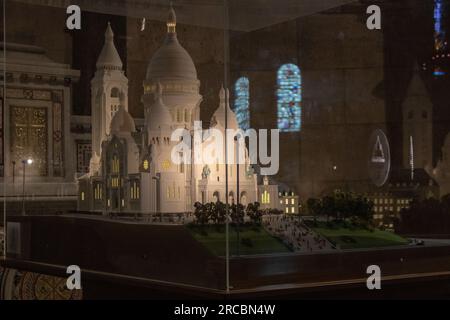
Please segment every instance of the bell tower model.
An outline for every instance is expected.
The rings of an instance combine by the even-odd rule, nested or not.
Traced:
[[[403,163],[404,167],[413,169],[420,168],[426,168],[432,166],[432,112],[433,106],[430,100],[424,83],[420,77],[417,64],[403,105]]]
[[[91,81],[91,95],[92,117],[92,152],[93,158],[99,157],[101,153],[101,144],[110,133],[110,126],[111,120],[121,105],[128,111],[128,80],[123,71],[123,65],[114,43],[114,35],[109,22],[105,34],[105,42],[96,64],[96,70],[94,78]]]

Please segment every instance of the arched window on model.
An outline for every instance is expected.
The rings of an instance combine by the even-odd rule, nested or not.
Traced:
[[[234,204],[234,192],[232,191],[230,191],[228,196],[229,198],[229,204]]]
[[[114,174],[118,174],[120,170],[120,163],[119,159],[117,155],[114,155],[111,160],[111,172]]]
[[[248,192],[244,191],[242,193],[241,191],[240,200],[240,204],[241,204],[245,207],[246,207],[248,203],[247,197],[247,193]]]
[[[266,189],[261,195],[261,203],[264,204],[270,204],[270,194]]]
[[[234,110],[240,129],[245,130],[250,129],[250,121],[249,98],[249,79],[246,77],[240,77],[235,83],[235,91]]]
[[[120,92],[118,88],[117,87],[113,87],[111,90],[110,99],[111,97],[111,109],[110,111],[111,119],[117,111],[119,107],[120,103]]]
[[[119,188],[120,186],[119,173],[120,175],[120,162],[119,158],[117,154],[114,154],[111,160],[111,166],[110,171],[112,175],[111,180],[111,187],[114,188]]]
[[[216,190],[213,194],[213,198],[214,202],[219,202],[220,200],[220,193],[217,191]]]
[[[130,183],[130,199],[133,200],[139,200],[140,198],[140,190],[139,181],[137,180],[135,180]]]
[[[278,128],[282,132],[291,132],[300,131],[301,127],[301,72],[297,65],[293,64],[284,64],[279,69],[277,73],[277,106]]]
[[[184,109],[184,122],[188,123],[189,121],[189,111],[186,109]]]

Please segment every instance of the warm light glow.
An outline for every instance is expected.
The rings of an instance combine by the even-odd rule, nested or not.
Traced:
[[[134,181],[131,185],[130,190],[131,196],[131,200],[138,200],[140,198],[140,194],[139,185],[137,181]]]
[[[118,157],[115,155],[114,155],[111,161],[111,165],[112,173],[119,173],[120,167],[120,163]]]
[[[268,191],[266,189],[263,194],[261,196],[261,202],[264,204],[270,204],[270,193],[266,192]]]
[[[176,23],[174,22],[168,22],[167,25],[168,33],[176,33]]]
[[[102,200],[102,189],[100,184],[96,184],[95,188],[94,189],[94,199],[97,200]]]
[[[143,168],[144,170],[148,170],[149,168],[149,161],[148,160],[144,160],[143,163]]]
[[[27,162],[30,166],[33,162],[33,159],[29,158],[27,161]]]
[[[171,165],[170,161],[166,159],[166,161],[165,159],[162,163],[162,167],[165,171],[166,170],[170,169]]]

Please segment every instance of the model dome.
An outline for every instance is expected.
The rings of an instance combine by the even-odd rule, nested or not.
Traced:
[[[155,102],[151,105],[150,109],[150,113],[148,127],[151,130],[155,130],[162,127],[166,126],[170,126],[172,122],[172,118],[167,106],[163,103],[162,98],[162,86],[158,81],[157,85],[157,89]]]
[[[180,79],[197,80],[197,72],[192,59],[189,54],[181,45],[178,41],[176,34],[176,18],[175,11],[171,7],[167,21],[167,33],[166,38],[163,44],[156,52],[153,56],[148,66],[146,77],[147,80],[168,78],[173,79]]]
[[[220,104],[218,108],[213,115],[211,121],[211,125],[215,127],[218,123],[225,129],[225,112],[227,115],[227,128],[232,129],[238,129],[239,127],[236,117],[235,113],[230,109],[229,104],[229,94],[228,90],[225,91],[222,85],[219,96],[220,100]],[[225,93],[227,96],[227,101],[225,101]]]
[[[114,115],[111,121],[110,132],[113,134],[128,132],[130,133],[136,131],[134,119],[131,116],[125,109],[123,105],[120,105],[119,109],[118,110]]]

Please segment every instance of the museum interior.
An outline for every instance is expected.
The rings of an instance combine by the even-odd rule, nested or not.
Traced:
[[[450,273],[442,273],[450,264],[450,86],[450,0],[77,0],[3,0],[2,7],[0,54],[0,218],[0,300],[71,300],[112,298],[257,297],[305,298],[318,297],[420,297],[441,292],[440,284]],[[386,291],[375,293],[365,288],[366,267],[375,264],[390,276]],[[68,265],[77,267],[82,276],[81,287],[68,282]],[[426,277],[424,290],[411,290]],[[323,284],[337,281],[346,286]]]

